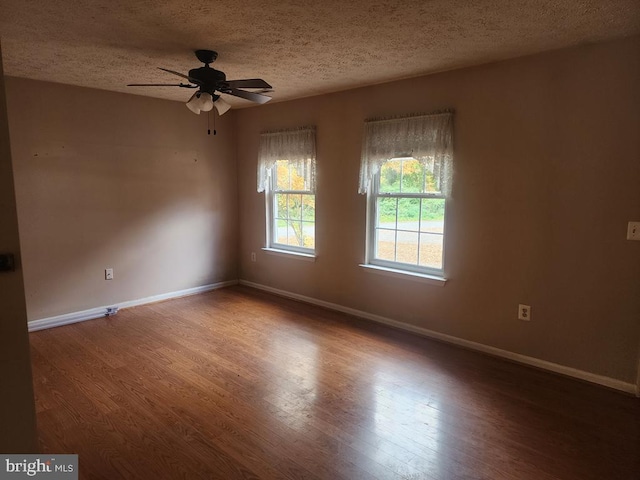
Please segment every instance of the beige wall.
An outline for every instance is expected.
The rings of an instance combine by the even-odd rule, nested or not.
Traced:
[[[640,334],[640,243],[625,240],[627,221],[640,219],[640,38],[636,38],[560,51],[420,78],[239,111],[236,116],[240,213],[240,278],[257,283],[395,319],[402,322],[635,384]],[[453,197],[447,208],[446,276],[450,279],[444,288],[373,274],[357,266],[364,260],[365,197],[357,195],[358,168],[364,118],[433,110],[455,107],[455,175]],[[317,259],[314,263],[274,256],[259,250],[265,244],[264,196],[255,191],[258,133],[263,130],[308,125],[317,124]],[[532,304],[532,321],[527,323],[515,319],[518,303]],[[257,263],[250,262],[250,252],[257,252]]]
[[[230,113],[217,122],[218,136],[208,136],[206,115],[195,116],[182,103],[7,77],[7,96],[19,223],[24,261],[24,274],[29,321],[152,296],[237,278],[237,190],[234,135]],[[104,270],[107,266],[114,268],[115,280],[104,281]]]
[[[5,97],[5,89],[0,50],[0,220],[0,253],[14,253],[17,263],[16,272],[0,272],[0,453],[24,453],[37,451],[34,401],[26,318],[26,310],[16,209]]]

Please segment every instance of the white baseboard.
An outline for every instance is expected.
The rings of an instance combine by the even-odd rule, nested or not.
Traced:
[[[103,306],[81,311],[36,320],[28,322],[28,331],[31,332],[94,319],[104,317],[107,313],[107,306]],[[238,284],[237,280],[220,282],[163,294],[156,295],[135,300],[117,303],[109,306],[108,307],[116,307],[120,309],[143,305],[160,301],[198,294],[217,289]]]
[[[636,385],[612,378],[580,370],[540,359],[519,354],[505,350],[408,324],[377,315],[298,294],[240,279],[238,283],[247,286],[285,297],[337,311],[390,326],[444,342],[509,360],[600,385],[617,390],[640,396],[640,389]]]

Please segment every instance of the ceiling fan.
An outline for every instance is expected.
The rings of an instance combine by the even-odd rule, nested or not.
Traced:
[[[261,104],[268,102],[272,98],[262,94],[272,91],[271,86],[266,81],[259,79],[226,80],[226,76],[223,72],[208,66],[215,61],[218,55],[214,50],[196,50],[195,55],[205,66],[189,70],[187,75],[171,70],[159,67],[159,69],[187,79],[189,83],[167,84],[130,84],[126,86],[175,86],[185,88],[198,89],[185,105],[193,112],[198,114],[202,111],[208,112],[215,106],[220,116],[232,107],[218,94],[222,93],[246,99]],[[244,90],[241,89],[257,89],[257,92]]]

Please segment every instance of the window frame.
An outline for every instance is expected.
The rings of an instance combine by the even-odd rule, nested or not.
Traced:
[[[277,168],[277,161],[267,172],[268,179],[265,190],[266,220],[266,248],[282,252],[298,254],[309,256],[315,256],[316,252],[316,238],[315,191],[311,189],[305,190],[277,190],[276,185],[277,178],[273,171]],[[295,195],[312,195],[314,198],[314,218],[313,222],[314,230],[314,248],[302,247],[294,245],[285,244],[277,242],[276,233],[277,228],[276,223],[277,219],[276,212],[277,203],[275,199],[276,194]],[[291,162],[283,158],[282,161]],[[288,167],[291,168],[290,162]]]
[[[383,163],[379,169],[372,177],[370,186],[367,192],[365,260],[365,266],[378,267],[400,273],[405,273],[444,278],[445,266],[445,255],[446,221],[448,198],[444,192],[434,193],[408,193],[396,192],[380,193],[380,183]],[[444,201],[443,229],[442,236],[442,248],[441,269],[376,258],[377,232],[376,226],[377,218],[377,203],[378,198],[397,198],[440,199]],[[385,162],[396,160],[414,159],[414,157],[408,155],[388,158]],[[418,256],[419,252],[419,235],[418,237]]]

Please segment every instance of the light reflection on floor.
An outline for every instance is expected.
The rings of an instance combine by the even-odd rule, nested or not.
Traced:
[[[334,432],[350,445],[357,446],[360,451],[395,473],[408,478],[426,478],[424,474],[443,479],[446,475],[440,456],[442,446],[438,435],[441,430],[439,397],[432,391],[425,390],[416,382],[409,365],[390,362],[383,358],[371,363],[350,366],[347,371],[337,372],[332,369],[331,354],[324,352],[311,333],[296,329],[288,335],[277,334],[270,337],[270,348],[278,363],[270,366],[274,374],[270,377],[277,382],[267,400],[279,410],[278,416],[281,421],[298,432],[307,434],[323,421],[318,419],[333,408],[333,399],[325,395],[329,381],[334,395],[343,395],[339,403],[346,410],[342,412],[360,423],[359,433],[354,438],[352,433],[340,432],[340,425],[323,424],[325,429],[336,428]]]
[[[317,377],[318,373],[317,357],[318,353],[318,346],[313,340],[302,337],[301,332],[297,332],[295,336],[289,336],[273,335],[271,344],[272,352],[281,360],[274,367],[277,372],[276,378],[284,378],[288,380],[283,382],[281,387],[282,393],[269,396],[269,401],[283,411],[288,412],[290,417],[287,424],[291,427],[303,432],[306,428],[308,418],[312,416],[318,393]]]
[[[438,405],[428,393],[406,388],[401,380],[393,381],[392,376],[383,369],[375,371],[373,384],[374,402],[374,425],[376,435],[383,441],[374,453],[377,461],[382,464],[391,467],[390,462],[396,462],[393,470],[398,470],[397,461],[401,461],[404,471],[398,472],[407,475],[414,475],[419,472],[434,475],[437,479],[440,474],[439,452],[440,446],[439,438],[440,424]]]

